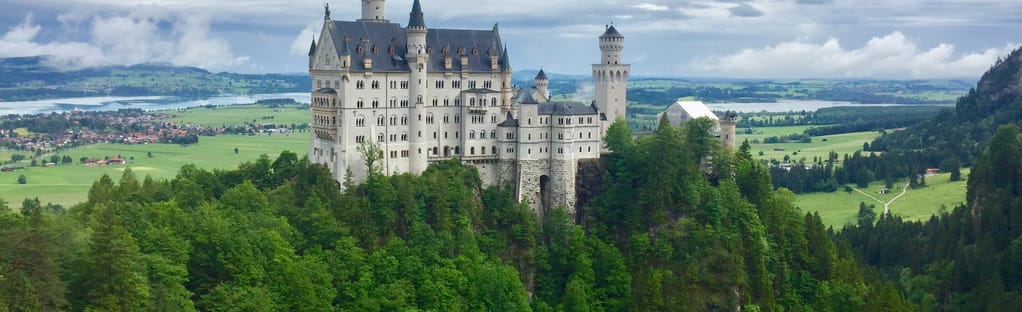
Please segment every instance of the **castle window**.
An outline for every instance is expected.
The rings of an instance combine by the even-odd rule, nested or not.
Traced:
[[[443,122],[446,124],[449,123],[449,115],[445,115],[443,118]]]
[[[365,87],[365,82],[362,80],[358,80],[356,83],[356,89],[364,89]]]
[[[361,117],[356,119],[356,127],[365,127],[365,122],[364,118]]]
[[[454,105],[457,106],[461,106],[460,97],[459,98],[455,98],[454,101]]]
[[[470,98],[470,106],[475,106],[475,98]]]
[[[397,123],[397,116],[395,115],[391,115],[390,120],[390,125],[396,125]]]
[[[403,115],[401,118],[401,125],[407,125],[408,119],[408,117]]]
[[[476,81],[474,80],[470,80],[468,83],[468,88],[471,89],[475,89],[476,87]]]
[[[441,89],[444,88],[444,81],[442,80],[437,80],[435,83],[435,85],[437,89]]]
[[[455,123],[459,123],[461,122],[460,115],[461,114],[456,114],[454,117],[454,121]]]
[[[379,89],[380,87],[380,82],[376,80],[374,80],[371,85],[372,87],[372,89]]]
[[[401,141],[406,141],[408,140],[408,136],[407,133],[402,133],[401,136]]]
[[[529,148],[528,150],[527,148],[527,153],[531,155],[531,148]]]
[[[475,155],[475,147],[470,147],[470,155]]]
[[[409,152],[408,150],[405,150],[401,151],[401,157],[404,158],[408,158],[409,156]]]
[[[439,100],[437,98],[433,98],[432,103],[433,107],[438,106],[438,104]]]
[[[456,139],[460,138],[460,131],[456,131],[455,133],[455,137]]]
[[[384,116],[380,115],[382,116],[378,116],[377,121],[377,125],[380,126],[384,126],[385,124],[385,120]]]
[[[497,106],[497,101],[496,97],[491,97],[491,106]]]
[[[483,82],[484,88],[488,88],[486,89],[492,88],[492,81],[488,80],[487,80]]]
[[[531,135],[531,133],[529,133],[528,136],[528,140],[531,141],[532,140]]]
[[[497,135],[496,130],[491,130],[491,137],[492,139],[496,139]]]
[[[497,154],[497,148],[496,146],[492,146],[491,150],[491,154]]]
[[[397,135],[395,134],[391,134],[390,137],[390,141],[392,142],[396,142],[397,138]]]
[[[460,89],[461,87],[461,81],[459,80],[454,80],[456,81],[452,81],[452,88]]]
[[[437,139],[438,138],[438,134],[439,133],[435,132],[433,134],[433,139]]]
[[[409,83],[408,81],[401,81],[400,85],[401,87],[401,89],[408,89]]]
[[[378,108],[379,104],[379,100],[378,99],[374,99],[372,102],[372,107],[374,108]]]
[[[356,136],[355,139],[356,143],[365,143],[365,136]]]
[[[444,106],[449,106],[449,99],[447,98],[446,97],[443,101]]]
[[[408,107],[408,100],[401,100],[401,107]]]
[[[470,139],[475,139],[476,135],[475,136],[475,131],[473,130],[474,131],[470,131]]]
[[[397,81],[390,81],[389,86],[390,84],[390,89],[397,89]]]
[[[379,133],[377,137],[377,142],[383,142],[384,140],[385,135],[383,133]]]
[[[393,98],[392,98],[389,103],[389,106],[392,107],[392,108],[397,106],[397,99]]]
[[[444,139],[447,139],[448,137],[448,132],[445,131],[444,134]]]

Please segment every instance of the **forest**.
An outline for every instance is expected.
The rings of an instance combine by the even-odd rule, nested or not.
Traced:
[[[508,188],[482,186],[477,172],[455,160],[433,165],[422,176],[371,174],[368,181],[340,192],[327,169],[287,151],[272,159],[267,156],[227,171],[183,167],[173,180],[142,179],[128,169],[117,179],[105,176],[94,183],[86,202],[67,208],[46,204],[44,199],[24,200],[19,207],[5,203],[0,218],[0,275],[0,311],[327,311],[340,310],[371,311],[416,310],[453,311],[692,311],[715,310],[777,311],[877,311],[908,310],[913,307],[895,285],[861,269],[851,245],[835,240],[816,215],[803,214],[793,206],[793,193],[773,190],[767,170],[743,149],[735,153],[724,151],[710,133],[711,122],[702,119],[683,128],[660,127],[655,135],[635,140],[621,121],[610,128],[607,142],[617,153],[608,160],[602,191],[574,219],[563,209],[548,210],[541,219],[524,204],[517,203]],[[699,162],[713,156],[713,174],[707,175]]]

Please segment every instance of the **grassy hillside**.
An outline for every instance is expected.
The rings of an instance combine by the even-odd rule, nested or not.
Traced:
[[[943,173],[926,178],[927,186],[922,188],[908,190],[905,195],[899,198],[890,205],[890,212],[907,220],[916,221],[924,221],[930,219],[931,215],[939,214],[943,211],[950,212],[953,208],[966,201],[966,180],[950,182],[950,173]],[[855,224],[860,202],[864,202],[868,205],[876,205],[874,211],[878,214],[883,213],[883,204],[871,198],[854,191],[850,193],[839,190],[831,193],[815,193],[798,195],[796,204],[804,211],[819,213],[824,223],[837,229],[847,224]],[[907,182],[903,180],[896,182],[892,192],[887,194],[877,194],[878,190],[884,187],[883,182],[872,183],[868,188],[856,188],[883,202],[888,202],[899,195]],[[967,167],[961,170],[964,178],[970,172]]]
[[[51,168],[26,166],[27,170],[19,172],[0,172],[0,198],[10,202],[20,203],[22,199],[38,197],[44,201],[65,205],[69,205],[85,200],[89,189],[93,182],[104,174],[119,178],[125,168],[130,167],[140,178],[149,175],[159,178],[173,178],[183,165],[192,164],[204,169],[235,169],[239,163],[253,160],[264,154],[277,155],[284,150],[290,150],[300,155],[304,155],[310,141],[309,135],[304,133],[288,135],[263,135],[251,136],[229,135],[213,137],[201,137],[198,144],[184,146],[165,144],[133,145],[111,144],[100,144],[72,150],[59,155],[70,155],[76,162],[72,165],[59,165]],[[114,157],[120,156],[130,160],[127,165],[94,167],[78,164],[80,157],[102,158],[107,156]],[[27,185],[17,185],[18,175],[25,175],[28,181]],[[151,159],[147,156],[150,152],[154,155]],[[238,148],[238,153],[234,154],[234,148]]]

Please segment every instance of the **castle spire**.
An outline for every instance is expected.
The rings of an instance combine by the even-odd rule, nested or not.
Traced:
[[[511,68],[506,44],[504,44],[500,58],[500,64],[502,68],[502,70],[508,70]]]
[[[316,44],[315,39],[313,39],[308,54],[311,58],[315,52],[316,48]]]
[[[409,22],[407,26],[409,28],[426,28],[423,11],[422,10],[421,5],[419,0],[415,0],[413,4],[412,10],[410,14],[410,18]]]

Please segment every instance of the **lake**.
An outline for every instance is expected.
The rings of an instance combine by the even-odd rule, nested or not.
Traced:
[[[197,98],[191,98],[171,96],[88,97],[25,101],[0,102],[0,115],[17,114],[31,114],[70,111],[76,109],[84,111],[109,111],[130,108],[136,108],[146,110],[160,110],[212,105],[217,106],[254,103],[259,100],[289,98],[301,103],[310,103],[311,93],[276,93],[274,94],[232,95]]]
[[[238,95],[219,96],[202,98],[192,98],[169,96],[96,97],[86,97],[28,101],[0,102],[0,115],[17,114],[29,114],[70,111],[74,109],[85,111],[108,111],[129,108],[136,108],[146,110],[162,110],[211,105],[218,106],[253,103],[259,100],[289,98],[301,103],[310,103],[311,93],[275,93],[273,94]],[[711,103],[706,105],[715,111],[758,112],[762,111],[775,112],[802,111],[815,111],[822,108],[833,107],[862,107],[893,106],[901,104],[861,104],[849,102],[809,100],[792,100],[773,103]]]
[[[911,106],[911,104],[864,104],[849,102],[812,100],[784,100],[772,103],[708,103],[707,106],[714,111],[735,111],[745,113],[767,111],[765,112],[815,111],[822,108],[837,107],[867,107],[890,106]]]

